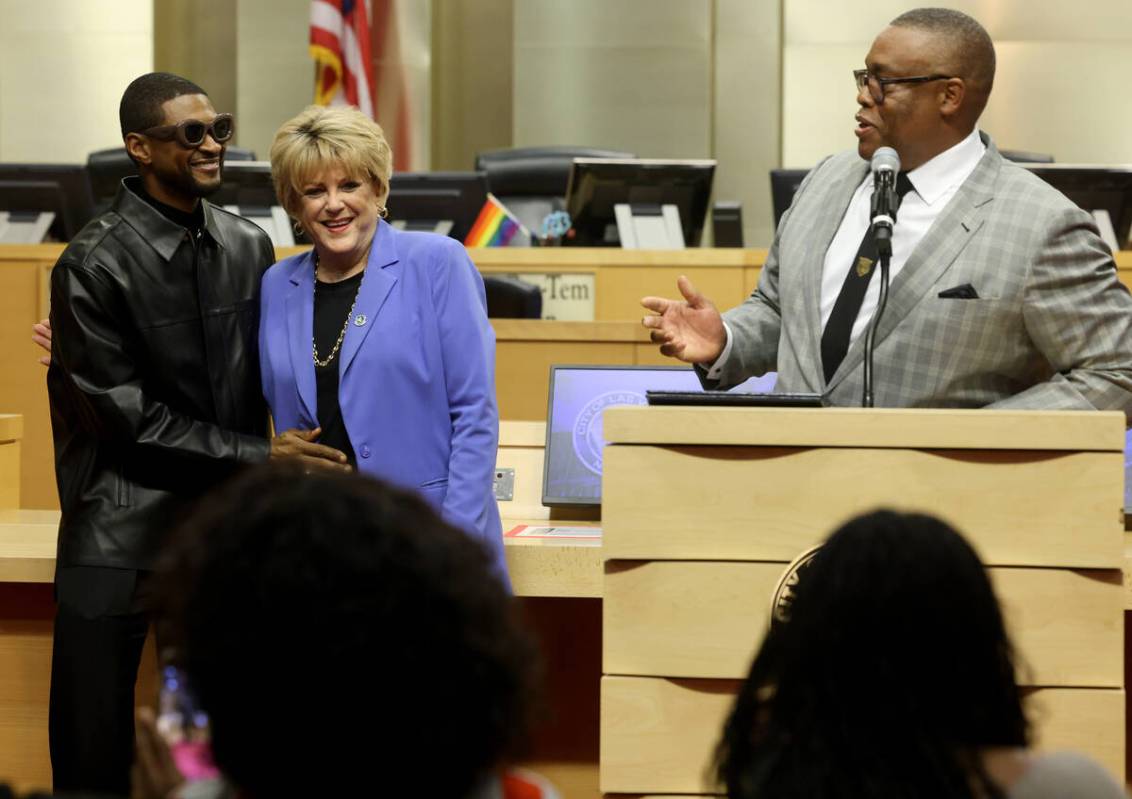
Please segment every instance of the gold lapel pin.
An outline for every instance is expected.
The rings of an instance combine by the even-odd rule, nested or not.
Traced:
[[[871,270],[873,263],[871,259],[861,256],[858,260],[856,267],[856,272],[859,277],[864,277],[868,276]]]

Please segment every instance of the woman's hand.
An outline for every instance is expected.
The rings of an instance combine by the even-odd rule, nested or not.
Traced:
[[[142,707],[137,710],[135,716],[135,760],[132,768],[131,783],[131,799],[168,799],[186,780],[175,764],[169,746],[157,729],[154,713],[150,708]]]

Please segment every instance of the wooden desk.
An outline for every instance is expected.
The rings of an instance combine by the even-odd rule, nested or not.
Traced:
[[[22,416],[13,414],[0,414],[0,509],[18,508],[21,480],[21,443],[24,425]]]
[[[736,306],[749,294],[766,255],[766,249],[690,249],[678,251],[654,251],[567,247],[562,248],[474,248],[469,251],[478,269],[484,274],[563,273],[593,274],[594,278],[594,321],[611,321],[637,319],[642,313],[638,300],[645,295],[676,296],[676,278],[685,274],[701,292],[710,297],[722,308]]]
[[[50,269],[63,249],[62,245],[0,245],[0,341],[5,342],[0,353],[0,410],[22,414],[24,418],[24,437],[21,455],[22,486],[19,507],[58,508],[54,474],[53,449],[46,386],[46,369],[37,362],[42,351],[31,342],[31,325],[45,316],[48,306]]]
[[[497,335],[497,389],[502,419],[544,420],[549,363],[644,364],[667,363],[639,325],[639,298],[647,293],[674,297],[676,276],[685,274],[723,309],[739,303],[753,290],[766,255],[766,249],[692,249],[680,251],[634,251],[600,248],[472,248],[470,255],[483,273],[586,272],[595,275],[595,323],[493,320]],[[24,446],[20,455],[23,480],[19,505],[25,508],[58,509],[44,369],[36,362],[41,352],[30,341],[30,325],[47,314],[50,269],[63,250],[63,244],[0,245],[0,339],[8,344],[0,350],[0,374],[4,375],[0,407],[24,415]],[[1132,250],[1115,255],[1121,281],[1132,287]],[[277,253],[281,258],[305,248],[281,248]]]
[[[546,419],[548,395],[549,369],[552,364],[675,364],[673,360],[660,355],[658,347],[650,342],[647,330],[638,321],[575,322],[503,319],[493,319],[492,324],[496,332],[496,389],[501,419],[541,421]]]

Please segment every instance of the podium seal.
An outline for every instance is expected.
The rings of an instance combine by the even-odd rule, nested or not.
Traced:
[[[772,625],[789,622],[790,610],[801,577],[812,562],[814,557],[822,549],[820,544],[807,549],[793,560],[787,567],[778,581],[771,600],[771,621]]]

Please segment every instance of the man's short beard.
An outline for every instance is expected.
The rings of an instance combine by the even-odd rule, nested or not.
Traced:
[[[195,194],[197,197],[204,198],[214,195],[222,188],[222,180],[218,179],[213,185],[203,186],[194,180],[193,182],[195,186]]]
[[[177,192],[187,196],[199,198],[205,198],[214,194],[221,188],[222,180],[218,178],[214,184],[201,184],[190,172],[178,171],[173,175],[158,175],[158,179],[167,185],[173,184]],[[221,176],[223,167],[221,166]]]

